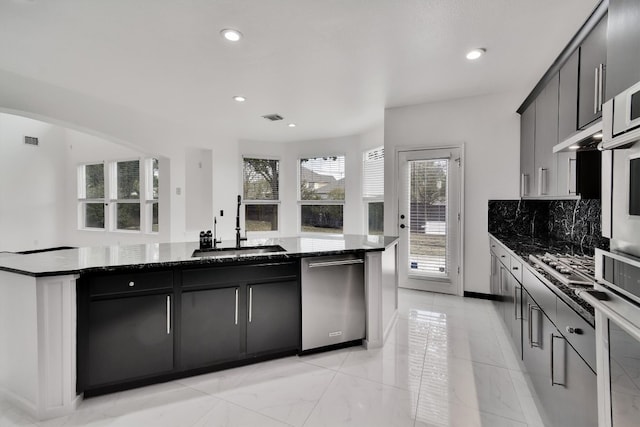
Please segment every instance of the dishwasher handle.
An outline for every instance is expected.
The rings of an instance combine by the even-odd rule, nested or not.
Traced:
[[[323,267],[340,266],[344,265],[363,264],[365,260],[358,258],[360,259],[353,259],[341,260],[331,261],[313,262],[309,262],[308,267],[311,268]]]

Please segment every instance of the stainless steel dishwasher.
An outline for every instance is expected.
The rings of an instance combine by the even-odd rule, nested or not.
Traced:
[[[341,255],[304,258],[302,264],[301,286],[302,290],[302,350],[304,351],[366,338],[365,337],[365,300],[364,277],[364,260],[362,256],[354,255]]]

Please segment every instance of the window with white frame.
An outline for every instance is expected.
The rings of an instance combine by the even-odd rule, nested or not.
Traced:
[[[243,197],[245,208],[245,230],[250,232],[253,231],[261,232],[278,230],[279,183],[279,160],[274,159],[254,158],[245,157],[243,160]]]
[[[302,232],[343,233],[343,220],[345,196],[345,156],[330,156],[326,157],[302,158],[299,162],[299,196],[301,227]]]
[[[124,231],[153,233],[158,231],[159,191],[159,168],[157,159],[145,159],[144,161],[136,160],[116,161],[108,163],[82,164],[78,168],[78,179],[79,229],[100,229],[110,231]]]
[[[105,167],[104,163],[97,163],[95,164],[86,164],[78,166],[78,212],[81,228],[94,229],[105,229]]]
[[[363,152],[363,188],[362,192],[365,205],[365,216],[366,232],[371,235],[383,235],[384,213],[384,147],[379,147]]]

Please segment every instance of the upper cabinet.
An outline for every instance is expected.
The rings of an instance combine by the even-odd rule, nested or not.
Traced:
[[[558,141],[563,141],[577,131],[578,101],[579,53],[576,49],[559,71],[559,98],[558,121]]]
[[[521,197],[526,197],[533,196],[536,190],[533,188],[534,166],[535,123],[536,104],[534,100],[521,115],[520,140],[520,159],[521,181]]]
[[[535,117],[535,127],[534,158],[535,180],[534,184],[536,191],[534,196],[553,196],[557,195],[557,178],[556,157],[553,152],[553,146],[558,143],[558,107],[559,77],[556,73],[547,84],[536,100],[535,107],[536,112]]]
[[[607,46],[607,69],[605,74],[606,86],[606,94],[605,101],[609,100],[634,84],[640,81],[640,24],[640,0],[610,0],[608,17]]]
[[[602,105],[604,101],[604,88],[607,57],[607,17],[606,14],[589,34],[580,46],[579,100],[578,105],[578,127],[580,130],[601,117],[602,113]]]

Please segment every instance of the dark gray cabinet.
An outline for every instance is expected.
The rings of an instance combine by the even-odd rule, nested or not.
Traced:
[[[172,293],[155,295],[119,297],[99,300],[91,302],[88,319],[88,326],[90,333],[88,337],[86,359],[86,381],[85,385],[89,388],[108,385],[124,381],[129,381],[169,372],[173,369],[173,316]]]
[[[595,27],[580,46],[579,102],[578,107],[578,128],[582,129],[602,116],[602,104],[604,101],[604,89],[607,58],[607,16],[605,15]]]
[[[293,280],[270,282],[252,282],[247,287],[248,296],[247,311],[248,309],[246,343],[248,355],[254,356],[275,351],[283,351],[300,348],[300,341],[301,315],[300,311],[301,303],[298,282]]]
[[[183,369],[193,369],[239,359],[241,352],[241,325],[242,313],[240,313],[240,287],[227,287],[223,288],[183,292],[181,306],[181,363]]]
[[[279,262],[247,263],[225,263],[218,266],[179,267],[171,270],[109,274],[90,273],[78,279],[78,377],[77,390],[87,396],[131,388],[198,372],[204,372],[244,363],[249,359],[264,359],[298,353],[301,343],[300,264],[298,260]]]
[[[607,43],[606,95],[605,101],[609,100],[634,84],[640,81],[640,26],[640,2],[636,0],[609,0]]]
[[[536,103],[535,101],[521,114],[520,143],[520,162],[521,180],[520,184],[521,190],[521,197],[534,196],[533,180],[534,182],[534,152],[536,121]]]
[[[558,102],[559,80],[557,73],[548,83],[536,100],[534,157],[535,179],[534,181],[535,195],[540,196],[556,195],[557,187],[557,177],[556,158],[553,152],[553,148],[558,142]]]
[[[558,121],[558,141],[563,141],[577,131],[578,127],[577,119],[578,111],[578,87],[579,65],[579,51],[575,51],[561,68],[559,74]]]
[[[527,335],[523,350],[523,361],[539,400],[541,401],[542,415],[545,425],[564,426],[570,427],[597,426],[597,392],[596,375],[573,348],[569,344],[567,340],[556,328],[533,298],[525,290],[523,300],[526,307],[523,319],[523,328]]]

